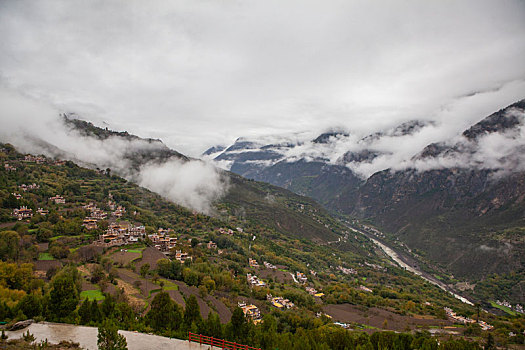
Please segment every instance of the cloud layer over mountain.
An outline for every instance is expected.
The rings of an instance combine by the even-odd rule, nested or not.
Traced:
[[[415,119],[434,120],[439,127],[412,140],[414,148],[457,134],[483,116],[520,99],[525,88],[525,2],[518,0],[490,1],[386,1],[378,2],[348,1],[259,1],[203,2],[190,0],[145,2],[137,0],[110,2],[99,2],[46,0],[40,1],[19,0],[0,2],[0,83],[4,88],[29,95],[62,111],[75,112],[89,120],[107,123],[114,129],[165,140],[168,146],[194,156],[215,143],[228,144],[241,135],[249,137],[294,132],[315,132],[332,127],[341,127],[365,134]],[[9,117],[1,105],[1,121]]]
[[[212,203],[225,193],[228,186],[227,181],[215,167],[198,160],[182,160],[173,158],[161,163],[153,161],[147,162],[136,169],[131,158],[137,152],[146,152],[166,149],[160,141],[151,143],[141,139],[130,139],[114,136],[104,139],[85,136],[77,130],[64,124],[55,108],[28,97],[15,94],[10,90],[0,89],[0,106],[2,106],[2,127],[0,131],[0,142],[10,142],[22,152],[38,154],[72,160],[92,168],[97,167],[103,169],[110,168],[112,171],[179,204],[198,211],[208,213],[212,212]]]

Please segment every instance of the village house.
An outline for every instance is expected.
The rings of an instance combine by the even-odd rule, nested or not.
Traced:
[[[309,294],[313,296],[314,295],[318,293],[316,289],[312,287],[307,286],[306,288],[305,286],[305,289]]]
[[[233,235],[234,231],[230,229],[220,228],[218,230],[220,234],[222,234]]]
[[[32,209],[25,207],[27,206],[23,206],[19,208],[21,209],[14,209],[13,212],[13,216],[15,216],[18,220],[22,220],[27,218],[31,218],[33,215]]]
[[[9,172],[11,171],[15,171],[17,170],[16,167],[12,166],[7,163],[4,163],[4,169]]]
[[[97,208],[97,209],[92,211],[90,217],[97,220],[106,220],[107,218],[107,213],[104,211]]]
[[[117,218],[121,218],[124,214],[126,211],[127,210],[123,207],[119,205],[116,210],[112,213],[113,216]]]
[[[192,257],[187,253],[183,252],[180,250],[176,250],[175,259],[183,263],[187,260],[192,260]]]
[[[133,226],[129,228],[129,232],[131,236],[136,236],[143,237],[146,233],[145,226],[141,225],[136,225],[138,226]]]
[[[361,285],[359,286],[359,290],[370,293],[374,292],[373,291],[373,290],[365,286]]]
[[[57,195],[53,197],[50,197],[49,199],[50,201],[54,201],[56,205],[57,204],[65,204],[66,202],[65,198],[61,197],[63,196]]]
[[[264,261],[263,263],[266,268],[269,269],[276,269],[276,266],[268,262]]]
[[[37,213],[43,216],[45,216],[49,214],[49,210],[44,209],[42,208],[38,208],[37,211]]]
[[[295,307],[294,303],[289,300],[290,299],[285,299],[282,297],[274,297],[270,294],[267,294],[267,300],[271,302],[272,306],[282,310],[283,309],[289,309]]]
[[[19,200],[23,197],[22,196],[21,194],[18,194],[14,192],[10,194],[12,194],[17,200]]]
[[[56,166],[61,166],[65,165],[66,161],[62,160],[55,160],[53,164]]]
[[[97,221],[96,219],[88,218],[87,218],[83,220],[83,222],[82,226],[89,230],[96,229],[98,228]]]
[[[256,260],[254,259],[249,258],[249,266],[253,268],[258,268],[259,266]]]
[[[254,324],[260,323],[261,321],[261,315],[260,311],[257,306],[256,306],[252,304],[248,305],[244,302],[239,302],[238,305],[243,311],[244,314],[246,318],[250,319]]]
[[[211,250],[212,249],[217,249],[217,244],[212,241],[209,241],[207,244],[207,248]]]
[[[266,286],[266,283],[263,281],[259,280],[257,276],[256,275],[252,275],[248,273],[247,276],[247,280],[248,282],[251,286],[264,287]]]
[[[298,282],[303,284],[307,282],[307,278],[304,273],[300,272],[296,272],[296,277]]]

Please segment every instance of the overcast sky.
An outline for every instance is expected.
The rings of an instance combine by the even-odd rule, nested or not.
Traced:
[[[0,120],[5,126],[12,116],[9,106],[23,98],[32,98],[56,111],[76,112],[84,119],[147,137],[160,137],[171,147],[194,157],[213,144],[229,144],[236,138],[297,132],[318,133],[330,127],[342,127],[364,133],[416,118],[430,119],[445,126],[442,130],[458,132],[492,112],[525,97],[525,1],[282,1],[141,1],[45,1],[1,0],[0,8],[0,92],[15,102],[0,105]],[[28,118],[39,118],[38,111],[28,108]]]

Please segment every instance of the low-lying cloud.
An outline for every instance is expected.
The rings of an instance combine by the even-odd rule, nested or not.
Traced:
[[[141,139],[128,139],[116,136],[101,139],[86,136],[71,126],[65,124],[59,116],[60,111],[46,104],[5,89],[0,89],[0,118],[2,125],[0,132],[0,142],[12,143],[20,152],[38,154],[72,160],[87,167],[104,169],[109,168],[116,173],[169,199],[176,203],[200,212],[211,213],[214,202],[222,196],[227,189],[227,180],[217,168],[200,160],[183,160],[171,158],[165,162],[147,161],[138,168],[134,166],[131,157],[138,152],[165,150],[166,146],[159,142],[151,142]]]
[[[506,117],[515,117],[522,122],[512,129],[482,134],[474,139],[470,139],[462,135],[463,131],[472,125],[463,125],[452,130],[450,125],[431,121],[413,121],[389,128],[377,130],[369,134],[349,129],[340,131],[321,143],[314,141],[315,135],[305,133],[282,137],[280,143],[278,139],[272,139],[273,144],[264,144],[269,138],[242,139],[243,142],[251,142],[249,149],[230,151],[220,160],[216,164],[227,169],[232,166],[233,160],[239,153],[243,153],[244,163],[266,167],[271,166],[279,162],[316,161],[345,166],[364,179],[379,171],[389,169],[393,171],[411,169],[422,171],[445,168],[490,169],[502,174],[525,170],[525,111],[512,107],[504,113]],[[424,157],[418,155],[432,142],[444,149],[440,154]],[[270,151],[280,156],[270,160],[257,159],[259,152]],[[480,115],[475,123],[487,116]],[[248,159],[250,151],[255,159]],[[294,138],[294,142],[288,141]]]

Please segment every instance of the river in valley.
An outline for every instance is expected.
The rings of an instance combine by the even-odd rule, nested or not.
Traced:
[[[429,282],[448,292],[454,296],[454,297],[463,302],[470,305],[474,305],[471,301],[460,295],[451,290],[447,285],[440,281],[430,274],[425,272],[418,269],[416,265],[409,263],[409,259],[408,259],[380,241],[372,236],[372,235],[357,229],[350,227],[353,230],[364,235],[372,241],[376,245],[381,248],[382,251],[401,267],[419,276]]]

